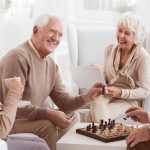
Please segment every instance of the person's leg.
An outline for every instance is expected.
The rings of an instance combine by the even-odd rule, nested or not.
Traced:
[[[60,139],[70,128],[74,127],[72,126],[74,125],[78,122],[80,122],[80,116],[78,112],[74,112],[74,113],[67,114],[68,118],[69,116],[71,120],[72,121],[70,126],[67,128],[63,129],[59,129],[58,132],[59,133],[58,136],[59,134],[58,139]]]
[[[141,142],[136,145],[135,146],[131,148],[130,146],[127,146],[127,150],[150,150],[150,141],[144,141],[146,142]]]
[[[18,133],[32,133],[40,137],[41,138],[42,138],[46,141],[48,145],[51,149],[51,150],[55,150],[56,148],[56,143],[58,139],[58,132],[56,126],[51,122],[47,120],[32,120],[32,121],[24,119],[17,119],[15,122],[15,123],[12,129],[11,134]]]
[[[40,138],[36,139],[34,140],[36,141],[32,141],[25,139],[26,140],[20,139],[18,139],[12,138],[11,137],[7,139],[8,150],[50,150],[48,146],[45,141]]]

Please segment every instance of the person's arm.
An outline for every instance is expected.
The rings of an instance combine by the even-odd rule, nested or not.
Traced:
[[[137,144],[141,142],[150,140],[149,127],[149,125],[145,125],[141,127],[136,129],[127,137],[126,142],[130,147],[132,147]],[[125,114],[125,118],[126,118],[130,117],[132,120],[142,123],[147,123],[149,122],[148,113],[145,111],[140,107],[130,107],[130,108],[126,110]]]
[[[6,97],[5,102],[3,105],[1,103],[0,110],[0,138],[5,138],[11,129],[13,125],[15,119],[17,107],[17,103],[20,97],[21,97],[21,93],[23,92],[23,87],[21,83],[14,79],[10,84],[8,93]]]
[[[130,107],[130,108],[126,110],[125,114],[125,118],[129,118],[129,117],[133,120],[137,122],[144,123],[148,123],[149,122],[148,113],[145,111],[140,107]]]
[[[29,105],[24,108],[25,109],[20,109],[20,108],[16,111],[18,111],[16,118],[24,118],[24,116],[29,119],[31,120],[35,120],[36,118],[36,120],[45,119],[49,120],[54,123],[54,124],[60,128],[67,128],[71,123],[70,118],[68,118],[66,114],[63,112],[58,110],[54,110],[50,108],[41,108],[33,105]]]
[[[107,95],[109,95],[111,97],[116,97],[126,99],[145,99],[150,93],[150,72],[148,68],[150,61],[150,56],[145,55],[147,56],[140,56],[144,59],[138,58],[139,60],[137,64],[138,72],[137,70],[138,81],[134,81],[137,82],[137,87],[133,89],[123,89],[119,87],[112,86],[108,86],[108,91]]]
[[[150,124],[150,112],[147,112],[148,116],[148,120]]]
[[[19,53],[13,53],[15,52],[11,53],[11,51],[8,56],[7,56],[5,60],[5,57],[4,57],[1,62],[2,63],[1,74],[1,81],[4,81],[4,79],[13,77],[14,76],[20,77],[22,82],[23,86],[25,86],[27,78],[28,78],[28,74],[29,70],[30,70],[29,65],[24,56],[18,52]],[[35,106],[28,109],[25,107],[26,108],[21,108],[22,113],[23,112],[27,112],[26,113],[18,114],[19,111],[17,111],[17,115],[22,117],[25,118],[30,118],[30,113],[31,111],[34,112],[34,116],[33,114],[32,117],[33,119],[33,115],[36,119],[35,112],[36,108]],[[7,87],[6,87],[4,82],[1,82],[1,87],[2,85],[0,92],[3,92],[0,94],[0,98],[5,102],[8,91]],[[26,115],[27,114],[29,115]]]
[[[147,54],[139,56],[142,58],[140,58],[138,57],[139,60],[136,65],[138,66],[138,70],[137,74],[138,78],[138,82],[137,83],[138,87],[134,89],[122,89],[121,98],[128,99],[145,99],[150,93],[150,73],[149,68],[150,60],[150,56]]]
[[[135,130],[131,132],[131,134],[127,137],[126,142],[130,147],[132,147],[141,142],[148,141],[150,140],[149,129],[149,125],[145,125],[141,127],[136,129]]]
[[[102,91],[101,90],[101,83],[97,85],[91,85],[91,88],[86,94],[78,96],[73,96],[67,92],[62,83],[61,77],[59,72],[57,69],[56,75],[55,82],[52,90],[50,94],[50,96],[54,103],[58,106],[59,110],[64,112],[67,113],[74,111],[88,104],[93,101],[96,97],[100,96]]]
[[[58,67],[57,67],[55,80],[54,85],[51,92],[49,96],[50,96],[54,103],[58,106],[59,110],[64,112],[67,113],[71,111],[73,111],[85,105],[84,100],[83,102],[82,96],[75,96],[75,97],[70,94],[69,93],[65,88],[62,82],[62,80],[59,72]]]
[[[26,82],[29,69],[28,68],[28,64],[27,64],[25,59],[23,55],[22,57],[22,54],[14,53],[10,51],[1,61],[1,67],[0,72],[1,70],[1,87],[0,92],[3,92],[1,93],[0,94],[0,98],[4,100],[5,100],[5,99],[7,95],[8,89],[5,85],[4,79],[5,81],[5,79],[15,77],[13,76],[20,77],[21,79],[21,83],[22,81],[23,86],[25,86]]]

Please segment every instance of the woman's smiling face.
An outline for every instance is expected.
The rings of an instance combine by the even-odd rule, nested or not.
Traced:
[[[119,25],[117,29],[116,35],[118,43],[118,47],[123,50],[131,50],[134,45],[135,45],[134,40],[135,42],[135,35],[133,31],[129,28],[127,27],[122,26],[124,25]]]

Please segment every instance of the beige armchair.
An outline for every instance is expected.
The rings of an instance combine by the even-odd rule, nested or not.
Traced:
[[[71,65],[76,66],[88,66],[92,64],[96,64],[103,65],[103,60],[105,47],[109,44],[115,42],[115,28],[111,27],[76,27],[72,24],[69,24],[67,28],[69,54],[70,56]],[[89,107],[85,107],[87,108],[81,109],[79,111],[81,117],[81,121],[85,122],[84,121],[85,115],[88,110],[89,112]],[[79,94],[80,94],[86,91],[87,90],[87,86],[81,89],[80,90],[78,86]]]
[[[80,66],[92,64],[103,64],[103,58],[105,47],[110,43],[114,43],[115,41],[115,28],[111,27],[80,27],[76,28],[73,24],[69,24],[67,28],[68,36],[68,45],[71,63],[71,65]]]

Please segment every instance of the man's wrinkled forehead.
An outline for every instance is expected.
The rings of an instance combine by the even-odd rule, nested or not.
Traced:
[[[63,32],[63,27],[62,23],[59,19],[55,18],[51,19],[50,18],[47,24],[48,28],[52,28],[58,30],[59,32]]]

